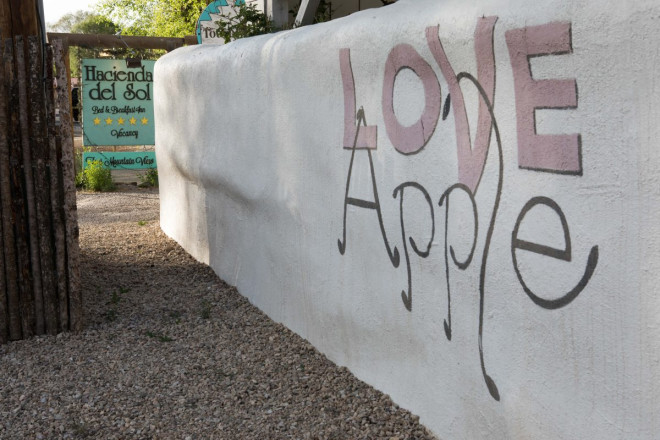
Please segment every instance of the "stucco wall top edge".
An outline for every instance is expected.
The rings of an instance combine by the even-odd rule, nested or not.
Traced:
[[[473,29],[475,17],[498,15],[502,28],[510,28],[504,21],[512,21],[514,26],[541,24],[536,17],[546,15],[541,12],[553,10],[554,21],[564,20],[576,23],[586,16],[591,16],[594,22],[603,22],[604,17],[613,22],[621,22],[642,11],[660,13],[657,2],[644,0],[635,3],[635,8],[610,4],[611,8],[602,8],[604,1],[590,1],[577,4],[556,0],[550,0],[541,5],[536,5],[532,8],[523,0],[502,1],[414,0],[400,0],[396,3],[382,8],[364,10],[332,21],[269,34],[237,40],[225,45],[198,45],[179,48],[161,58],[157,64],[164,65],[174,61],[195,64],[207,63],[211,60],[217,63],[225,59],[256,56],[271,48],[291,50],[306,47],[356,47],[374,44],[373,34],[386,29],[391,33],[404,32],[409,22],[418,22],[420,28],[433,25],[440,25],[440,34],[451,34],[460,29]],[[518,9],[511,4],[523,5],[528,12],[511,15],[506,12]],[[583,22],[584,26],[591,27],[590,22]],[[457,35],[451,35],[455,42]],[[598,11],[598,17],[592,16]]]

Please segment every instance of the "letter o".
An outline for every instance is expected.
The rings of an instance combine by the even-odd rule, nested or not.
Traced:
[[[395,149],[401,153],[406,155],[418,153],[426,144],[433,134],[440,115],[441,99],[441,90],[436,76],[431,67],[419,54],[413,47],[407,44],[399,44],[390,51],[385,66],[382,100],[383,115],[387,134]],[[424,88],[425,102],[424,110],[419,120],[411,126],[406,127],[400,124],[394,112],[394,86],[398,73],[405,68],[412,70],[421,80]]]

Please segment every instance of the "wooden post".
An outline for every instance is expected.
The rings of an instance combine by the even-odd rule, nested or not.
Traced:
[[[67,245],[70,319],[70,329],[76,331],[82,330],[82,297],[79,260],[78,226],[76,200],[72,123],[70,98],[68,44],[65,40],[57,39],[52,42],[57,76],[57,96],[61,124],[62,148],[62,157],[61,161],[63,180],[66,237]]]
[[[265,0],[265,12],[266,14],[276,27],[281,28],[288,24],[288,4],[286,0]]]
[[[37,0],[0,0],[0,45],[0,174],[0,343],[41,334],[68,330],[81,331],[83,323],[82,294],[79,261],[80,257],[75,185],[73,130],[71,107],[69,60],[69,46],[96,47],[125,47],[163,49],[170,50],[188,44],[196,44],[196,38],[121,37],[101,35],[49,34],[53,47],[43,47]],[[57,105],[60,117],[59,132],[56,127],[53,82],[53,63],[57,72]]]
[[[163,49],[169,51],[185,45],[197,44],[196,36],[188,36],[183,38],[165,37],[127,36],[119,36],[104,34],[81,34],[59,33],[47,33],[48,39],[51,44],[56,40],[66,40],[68,46],[75,46],[94,49],[99,48],[109,49],[112,48],[124,48],[128,47],[138,49]]]
[[[7,290],[5,274],[6,272],[6,267],[5,263],[4,252],[0,252],[0,329],[0,344],[7,343],[8,333],[7,297]],[[4,229],[0,222],[0,248],[4,249]],[[2,199],[0,194],[0,216],[4,215]],[[2,124],[1,120],[3,119],[2,110],[0,110],[0,125]],[[0,94],[0,100],[4,97]],[[0,126],[0,130],[5,127]],[[0,137],[2,137],[2,133],[0,133]]]
[[[33,292],[30,271],[30,253],[27,240],[28,232],[26,221],[26,209],[24,199],[24,183],[22,165],[22,148],[20,140],[19,123],[19,103],[18,83],[15,72],[14,53],[14,44],[12,39],[6,39],[3,54],[4,80],[8,102],[8,124],[10,183],[12,206],[13,228],[16,253],[16,263],[17,289],[8,291],[9,327],[9,336],[11,340],[17,340],[23,337],[29,337],[33,334],[30,326],[28,334],[23,334],[21,324],[22,320],[21,305],[23,297],[32,298]],[[29,310],[29,316],[25,318],[33,319],[33,312]]]
[[[68,295],[66,259],[66,242],[64,224],[64,200],[62,196],[62,176],[60,164],[60,156],[57,149],[57,134],[55,118],[53,61],[53,53],[52,46],[47,46],[46,69],[47,74],[46,91],[46,105],[48,121],[48,139],[50,178],[50,192],[53,234],[55,253],[55,269],[58,299],[58,332],[69,330],[69,318]]]
[[[74,159],[67,42],[56,41],[53,49],[43,46],[36,1],[0,0],[0,46],[0,196],[0,343],[45,333],[54,334],[60,331],[81,330],[83,319],[79,259],[78,230],[74,180]],[[58,147],[53,84],[53,50],[57,51],[58,97],[63,148]]]
[[[0,55],[3,55],[3,61],[0,67],[0,194],[2,233],[2,255],[3,265],[0,269],[0,276],[3,280],[2,290],[0,290],[0,343],[5,343],[9,339],[10,318],[11,312],[9,308],[11,302],[17,303],[18,296],[17,273],[13,220],[12,197],[11,190],[9,158],[9,135],[7,102],[9,93],[6,80],[5,69],[4,45],[0,40]]]
[[[29,36],[30,35],[40,35],[40,30],[37,6],[37,2],[33,0],[28,1],[24,0],[0,0],[0,32],[3,40],[7,38],[12,38],[17,35]]]
[[[43,334],[45,328],[40,256],[39,249],[34,181],[30,143],[30,132],[28,118],[28,102],[24,39],[21,35],[14,37],[14,52],[16,63],[16,75],[18,82],[20,140],[22,148],[25,191],[27,208],[27,217],[29,233],[30,258],[33,289],[33,298],[26,295],[21,295],[23,332],[26,333],[26,327],[31,327],[33,322],[27,320],[34,304],[35,330],[36,334]]]
[[[45,53],[42,53],[39,37],[31,35],[28,39],[28,79],[30,122],[30,142],[31,148],[35,195],[35,207],[37,228],[33,233],[38,232],[39,254],[43,297],[44,317],[46,333],[53,335],[57,333],[57,288],[54,275],[54,263],[53,242],[51,231],[50,179],[48,173],[49,154],[45,113],[46,105],[45,84],[43,74]]]

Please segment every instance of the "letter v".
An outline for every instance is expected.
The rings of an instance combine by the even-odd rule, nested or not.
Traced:
[[[439,37],[439,26],[426,27],[427,43],[447,82],[453,108],[457,140],[458,166],[458,181],[466,186],[475,194],[484,169],[488,151],[492,126],[492,120],[488,107],[482,98],[479,103],[477,131],[475,137],[474,148],[472,148],[470,138],[470,131],[464,99],[457,77],[447,57]],[[495,80],[494,45],[493,41],[494,27],[498,17],[487,17],[479,19],[474,33],[478,79],[490,102],[494,104]]]

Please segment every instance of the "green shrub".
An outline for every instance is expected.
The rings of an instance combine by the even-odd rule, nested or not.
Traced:
[[[75,184],[76,188],[81,189],[85,188],[86,186],[86,176],[84,172],[80,171],[76,174],[75,179]]]
[[[111,191],[115,189],[115,186],[112,180],[111,170],[103,166],[103,162],[99,160],[94,160],[96,161],[89,162],[83,172],[83,175],[80,180],[83,188],[94,191]]]
[[[82,163],[83,151],[79,150],[76,150],[74,154],[74,170],[76,173],[76,178],[77,180],[77,176],[82,170]]]
[[[158,177],[158,173],[157,169],[149,169],[143,174],[138,174],[138,177],[140,181],[139,187],[159,187]]]
[[[74,168],[76,175],[76,179],[78,179],[78,174],[82,173],[83,167],[83,154],[86,152],[93,152],[92,147],[87,146],[83,146],[83,147],[79,149],[75,149],[74,156]]]

